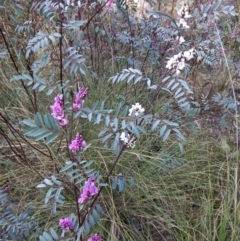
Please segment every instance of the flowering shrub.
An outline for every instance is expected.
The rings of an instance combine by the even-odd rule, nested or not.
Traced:
[[[154,10],[144,17],[139,18],[134,13],[129,14],[119,1],[56,1],[52,0],[35,1],[23,1],[16,4],[16,17],[9,15],[17,25],[14,30],[17,37],[12,39],[21,45],[19,55],[24,61],[23,69],[19,70],[14,57],[5,37],[7,29],[0,28],[4,44],[4,51],[0,53],[1,60],[9,54],[16,73],[11,79],[24,93],[32,112],[32,118],[27,115],[17,124],[12,125],[3,113],[0,113],[1,121],[5,124],[16,141],[12,143],[2,130],[0,133],[15,153],[20,139],[27,145],[20,145],[21,154],[17,153],[23,164],[40,176],[43,180],[36,188],[47,189],[44,201],[46,206],[51,203],[53,215],[59,211],[58,207],[70,200],[74,200],[75,208],[69,216],[59,220],[59,225],[62,230],[62,239],[79,241],[84,239],[90,241],[101,241],[100,220],[101,215],[104,211],[101,200],[104,188],[111,188],[123,192],[127,187],[127,181],[133,182],[133,177],[115,173],[116,167],[127,148],[132,148],[144,139],[143,135],[156,133],[162,143],[171,138],[175,140],[179,147],[180,153],[184,151],[182,143],[185,139],[181,129],[186,118],[199,112],[200,104],[194,101],[194,94],[188,84],[188,79],[193,73],[194,68],[209,66],[213,68],[217,66],[222,58],[219,52],[221,40],[217,31],[223,19],[231,23],[232,17],[236,15],[233,6],[223,5],[218,0],[213,4],[191,6],[185,5],[177,10],[177,18]],[[92,128],[99,128],[98,136],[105,149],[113,151],[115,157],[110,166],[102,170],[95,170],[94,160],[86,161],[92,139],[88,140]],[[53,162],[57,171],[47,178],[28,162],[25,146],[37,152]],[[111,85],[108,96],[91,104],[93,91],[97,92],[103,78],[103,87]],[[51,227],[49,232],[44,231],[39,240],[58,240],[58,233]],[[112,70],[105,71],[106,61],[112,58]],[[42,95],[51,100],[43,105],[38,99]],[[236,40],[238,32],[236,27],[229,38]],[[30,8],[35,21],[20,19],[29,17]],[[93,228],[100,232],[88,238]],[[164,103],[158,101],[163,95],[167,96]],[[46,152],[37,147],[36,142],[43,146]],[[72,198],[64,198],[68,190]],[[10,6],[15,6],[15,1],[10,1]],[[27,36],[25,42],[19,36]],[[116,91],[112,97],[115,86],[119,86]],[[216,102],[221,103],[220,98],[215,98]],[[8,11],[7,2],[3,9]],[[114,55],[115,50],[119,50],[118,54]],[[115,73],[111,77],[109,73]]]

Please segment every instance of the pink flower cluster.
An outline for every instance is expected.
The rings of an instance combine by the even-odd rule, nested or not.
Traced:
[[[81,194],[80,198],[78,199],[78,203],[83,203],[98,193],[98,187],[96,187],[96,183],[94,179],[90,177],[85,183],[85,185]]]
[[[81,109],[81,103],[84,102],[84,98],[88,95],[89,91],[89,89],[88,88],[84,89],[85,88],[81,87],[78,92],[75,98],[75,100],[72,106],[72,108],[75,112],[76,111]]]
[[[105,6],[109,9],[112,9],[114,6],[114,0],[108,0]]]
[[[68,124],[68,120],[64,118],[63,101],[60,94],[59,94],[54,98],[55,102],[53,105],[50,106],[50,107],[52,111],[51,115],[56,119],[57,119],[60,126],[66,126]]]
[[[76,137],[71,143],[69,146],[69,148],[72,152],[76,152],[80,150],[81,148],[86,146],[86,143],[83,139],[82,134],[81,136],[78,132],[76,136]]]
[[[64,230],[66,232],[70,230],[73,230],[74,228],[73,222],[68,218],[62,218],[64,219],[60,219],[59,224],[62,230]]]
[[[89,237],[88,241],[101,241],[101,236],[97,233],[95,234],[90,238]]]

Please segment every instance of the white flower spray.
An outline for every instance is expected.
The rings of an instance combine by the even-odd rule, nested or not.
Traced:
[[[123,131],[120,136],[120,139],[124,145],[125,145],[129,148],[134,148],[136,142],[134,137],[131,138],[130,134],[127,133]],[[138,103],[137,103],[133,105],[132,106],[129,110],[129,116],[137,116],[141,114],[142,113],[144,113],[145,109]]]
[[[176,74],[178,75],[182,72],[179,70],[183,70],[185,68],[186,64],[185,60],[186,61],[188,61],[194,58],[195,50],[195,48],[193,48],[189,50],[184,52],[181,52],[175,55],[167,61],[166,68],[171,70],[175,68],[176,68]]]
[[[128,148],[133,148],[135,147],[135,143],[136,143],[134,139],[135,138],[131,138],[130,140],[130,135],[125,133],[126,132],[122,132],[120,136],[120,140],[122,141],[125,146],[126,144]]]

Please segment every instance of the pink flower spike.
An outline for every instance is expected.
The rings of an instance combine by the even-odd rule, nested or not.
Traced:
[[[84,89],[85,88],[81,87],[78,92],[76,96],[77,99],[78,97],[78,100],[83,100],[89,93],[90,92],[88,88]]]
[[[67,232],[74,229],[74,226],[72,221],[68,218],[64,218],[59,220],[59,224],[62,230],[66,232]]]
[[[80,104],[74,103],[73,102],[72,109],[73,111],[77,111],[81,109],[81,104],[79,103]]]
[[[99,190],[94,179],[90,177],[85,183],[85,185],[83,189],[79,199],[78,198],[78,203],[83,203],[91,198],[98,193]]]
[[[62,126],[62,127],[67,125],[68,124],[68,120],[63,118],[65,117],[64,116],[63,103],[62,95],[60,94],[58,94],[54,99],[55,103],[54,104],[50,106],[51,111],[52,111],[51,115],[57,120],[58,120],[59,125]]]
[[[54,98],[55,102],[56,103],[57,103],[61,106],[63,106],[62,94],[59,94]]]
[[[52,114],[51,114],[55,119],[60,120],[64,117],[64,112],[62,108],[58,103],[54,103],[54,105],[50,106],[51,110],[52,110]]]
[[[81,107],[81,103],[85,102],[84,101],[84,98],[89,94],[89,90],[88,88],[84,89],[85,88],[81,87],[76,95],[74,103],[73,102],[72,109],[75,111],[80,110],[82,106]]]

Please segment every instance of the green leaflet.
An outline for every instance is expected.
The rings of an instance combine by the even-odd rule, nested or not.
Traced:
[[[31,127],[27,129],[26,129],[24,133],[25,136],[31,137],[35,138],[35,142],[36,141],[44,140],[47,145],[52,142],[59,136],[60,132],[60,128],[57,122],[49,113],[42,116],[40,113],[36,113],[33,120],[26,119],[22,121],[25,125]]]

